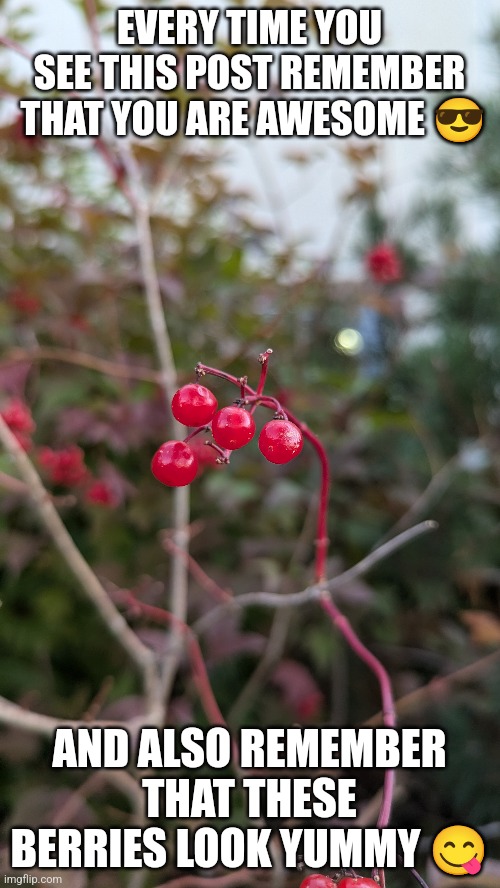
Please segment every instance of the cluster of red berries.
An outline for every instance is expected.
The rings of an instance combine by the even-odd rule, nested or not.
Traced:
[[[68,447],[60,450],[56,450],[46,447],[41,448],[38,455],[39,463],[47,474],[52,484],[62,486],[73,487],[81,485],[87,479],[87,469],[84,463],[84,453],[77,445],[72,445]]]
[[[38,461],[52,484],[69,488],[84,488],[84,500],[89,503],[106,507],[114,507],[119,503],[115,492],[106,481],[94,478],[85,464],[85,455],[82,449],[75,445],[58,450],[47,447],[41,448],[38,453]]]
[[[42,447],[37,450],[36,457],[41,468],[51,484],[63,487],[84,489],[84,500],[89,503],[109,507],[118,505],[118,498],[115,492],[106,481],[93,477],[85,463],[85,455],[82,449],[75,445],[71,446],[57,450],[49,447]],[[13,398],[5,406],[1,412],[2,417],[22,448],[26,451],[33,450],[32,436],[36,426],[30,410],[25,402],[17,398]]]
[[[380,884],[373,879],[367,877],[353,876],[344,876],[337,881],[327,875],[321,874],[311,874],[302,881],[300,888],[380,888]]]
[[[196,432],[183,441],[168,441],[161,445],[152,460],[152,474],[163,484],[176,487],[188,485],[196,478],[199,462],[195,447],[188,442],[199,432],[210,430],[214,441],[207,444],[219,451],[219,462],[227,462],[229,453],[247,445],[255,435],[256,428],[252,413],[237,403],[220,409],[213,393],[199,382],[184,386],[176,392],[172,400],[172,414],[183,425],[197,428]],[[258,442],[260,451],[268,461],[277,464],[284,464],[295,458],[302,451],[303,439],[301,430],[282,413],[277,413],[275,418],[265,424],[260,433]]]

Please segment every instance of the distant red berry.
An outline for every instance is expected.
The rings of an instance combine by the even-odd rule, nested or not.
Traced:
[[[212,433],[215,441],[221,448],[229,450],[236,450],[248,444],[255,434],[255,423],[250,413],[243,408],[235,406],[228,406],[218,411],[215,415],[212,421]]]
[[[197,383],[192,383],[184,386],[176,392],[172,400],[172,412],[175,418],[181,423],[187,426],[194,427],[206,425],[210,422],[217,409],[217,400],[211,391],[204,386]]]
[[[379,283],[393,283],[400,280],[402,276],[402,268],[400,258],[394,246],[388,243],[380,243],[374,247],[366,254],[365,259],[367,268],[372,278]]]
[[[276,419],[270,421],[263,426],[259,438],[259,449],[268,461],[275,464],[284,464],[294,459],[301,452],[303,445],[303,437],[301,431],[295,424],[288,420],[284,419]]]
[[[12,399],[1,412],[2,417],[13,433],[22,433],[26,435],[31,435],[35,429],[35,423],[32,417],[31,412],[26,404],[19,399]]]
[[[117,505],[117,499],[115,493],[106,482],[99,480],[95,480],[90,486],[85,493],[85,498],[87,502],[97,505],[108,507],[112,507]]]
[[[39,461],[41,465],[47,472],[52,483],[63,486],[72,487],[80,485],[86,478],[88,473],[84,461],[84,454],[82,450],[74,444],[69,447],[59,450],[54,450],[47,447],[41,448],[39,455]]]
[[[151,470],[156,479],[168,486],[177,487],[189,485],[196,476],[198,468],[198,461],[191,447],[186,442],[170,440],[162,444],[153,457],[151,464]]]
[[[311,874],[304,879],[300,884],[300,888],[335,888],[335,882],[329,877],[323,874]]]
[[[7,294],[7,299],[9,306],[20,314],[31,317],[37,315],[41,309],[41,303],[38,296],[26,290],[21,287],[17,287]]]
[[[338,883],[338,888],[380,888],[379,883],[369,877],[357,876],[344,876]]]

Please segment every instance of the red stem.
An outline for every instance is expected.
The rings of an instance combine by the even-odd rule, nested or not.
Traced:
[[[323,609],[329,616],[333,624],[341,633],[351,648],[376,677],[379,684],[382,702],[382,717],[384,726],[392,728],[396,726],[396,711],[390,678],[385,668],[375,655],[366,648],[355,632],[349,621],[340,611],[330,597],[325,593],[320,602]],[[390,820],[395,781],[395,770],[386,768],[384,779],[382,802],[376,826],[380,829],[386,828]],[[384,888],[385,882],[383,870],[379,869],[379,877],[382,888]]]
[[[326,560],[329,541],[327,533],[327,515],[330,487],[330,470],[325,449],[322,443],[310,430],[307,425],[303,423],[289,410],[282,410],[287,418],[300,428],[305,438],[312,444],[319,458],[321,467],[321,486],[317,525],[315,568],[315,578],[318,583],[324,582],[326,578]],[[261,396],[247,384],[242,384],[240,380],[230,374],[200,363],[196,367],[197,374],[202,376],[206,374],[221,378],[245,391],[245,396],[252,398]],[[263,397],[261,402],[263,406],[274,410],[277,403],[275,399]],[[273,404],[266,403],[266,399]]]
[[[227,726],[220,710],[211,686],[205,664],[198,641],[187,624],[180,620],[171,613],[162,608],[142,602],[129,592],[114,593],[126,606],[136,609],[156,623],[174,625],[182,631],[188,639],[188,646],[194,681],[198,691],[200,699],[208,719],[218,725]]]
[[[268,369],[269,363],[269,359],[272,354],[272,349],[267,349],[266,351],[259,355],[259,361],[261,364],[261,372],[257,388],[257,395],[261,395],[263,393],[267,376]]]
[[[233,593],[219,586],[203,569],[193,557],[175,544],[174,541],[168,538],[164,538],[163,545],[171,554],[175,551],[185,561],[191,574],[203,589],[214,596],[217,600],[226,602],[232,600],[234,597]]]
[[[326,593],[321,597],[321,606],[354,652],[367,666],[377,679],[381,691],[383,723],[388,727],[396,727],[396,718],[394,700],[390,679],[385,667],[365,646],[358,637],[350,623]],[[326,580],[326,563],[329,540],[327,534],[327,516],[330,486],[330,471],[326,451],[321,441],[310,430],[306,425],[298,420],[291,411],[283,410],[287,418],[299,427],[305,437],[314,448],[319,459],[321,468],[321,480],[320,499],[318,511],[315,568],[315,577],[318,585]],[[382,802],[376,826],[381,829],[386,827],[390,820],[395,780],[395,771],[387,769],[384,776]],[[263,397],[262,390],[255,392],[249,385],[241,386],[249,399],[258,398],[261,405],[275,410],[275,399]],[[203,374],[212,374],[240,387],[240,381],[227,373],[199,364],[197,370]],[[378,869],[380,884],[384,888],[385,880],[383,869]]]

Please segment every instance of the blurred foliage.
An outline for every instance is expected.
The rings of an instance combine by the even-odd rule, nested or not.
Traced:
[[[354,182],[342,212],[358,212],[360,255],[379,240],[392,241],[404,261],[404,280],[389,286],[341,279],[333,261],[308,264],[252,218],[250,199],[227,188],[222,151],[178,139],[144,141],[133,148],[153,198],[153,231],[164,306],[181,382],[191,380],[197,360],[257,380],[259,351],[273,347],[268,389],[323,437],[335,476],[329,518],[332,574],[355,563],[391,532],[429,516],[439,521],[439,531],[412,544],[339,593],[339,602],[365,641],[389,667],[398,698],[479,659],[500,646],[500,459],[500,275],[498,226],[500,105],[491,101],[484,136],[441,160],[450,182],[456,174],[491,216],[490,239],[481,249],[469,247],[460,225],[460,209],[443,176],[442,199],[414,207],[405,219],[388,220],[381,209],[384,188],[373,169],[378,150],[371,145],[345,151]],[[154,482],[149,470],[150,457],[166,435],[167,410],[157,383],[136,376],[155,367],[142,289],[135,230],[128,206],[98,147],[56,140],[26,139],[12,116],[0,131],[0,387],[3,400],[25,399],[36,420],[34,460],[40,447],[81,446],[89,470],[112,487],[117,505],[89,504],[78,489],[53,488],[70,533],[101,578],[154,604],[168,603],[169,562],[159,533],[169,525],[173,493]],[[28,707],[63,718],[79,718],[91,709],[103,717],[131,717],[140,705],[136,676],[76,587],[25,498],[5,488],[0,499],[1,595],[0,694]],[[311,580],[318,470],[310,450],[284,469],[263,462],[255,443],[233,457],[229,468],[205,469],[192,488],[193,554],[208,574],[237,594],[258,589],[297,591]],[[283,643],[256,693],[240,696],[263,654],[274,621],[271,613],[257,609],[224,619],[201,639],[217,700],[232,724],[359,724],[379,710],[378,689],[313,606],[291,615]],[[498,818],[500,678],[499,666],[491,663],[469,681],[426,696],[402,718],[405,724],[444,726],[449,738],[446,770],[402,772],[394,824],[420,827],[430,836],[446,821],[483,824]],[[81,781],[81,775],[50,770],[47,743],[4,728],[0,733],[0,809],[5,823],[44,823]],[[169,724],[205,723],[186,664],[180,670],[168,716]],[[83,805],[81,823],[120,825],[128,821],[123,799],[105,790]],[[374,354],[347,355],[334,346],[337,332],[345,326],[364,329],[361,320],[379,333]],[[129,379],[108,375],[77,362],[90,355],[131,370]],[[190,620],[206,612],[212,603],[193,579],[190,591]],[[369,800],[380,786],[380,773],[358,774],[358,799]],[[164,632],[131,614],[134,626],[151,645],[163,645]],[[29,88],[12,82],[4,63],[1,89],[16,94]],[[235,395],[218,379],[213,387],[220,402],[230,403]],[[91,884],[107,886],[107,874],[94,874]],[[13,471],[6,457],[0,456],[0,473]]]

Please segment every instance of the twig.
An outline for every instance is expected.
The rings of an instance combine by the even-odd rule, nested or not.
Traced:
[[[426,511],[430,504],[434,504],[437,498],[441,496],[451,480],[453,472],[457,464],[457,457],[453,457],[438,470],[432,477],[429,483],[425,489],[412,504],[410,508],[405,512],[381,539],[378,544],[379,545],[390,539],[396,534],[401,532]]]
[[[444,676],[434,678],[424,686],[413,691],[397,700],[395,704],[399,718],[403,718],[428,703],[432,703],[433,699],[440,699],[449,693],[454,684],[465,684],[470,681],[475,680],[495,666],[500,665],[500,651],[496,651],[454,672]],[[382,713],[379,712],[364,723],[367,727],[375,727],[382,724]]]
[[[193,627],[199,635],[217,620],[223,610],[230,608],[240,608],[254,605],[266,607],[281,608],[295,607],[312,601],[319,600],[326,589],[332,593],[343,586],[354,578],[367,573],[381,561],[397,550],[420,536],[437,529],[438,525],[435,521],[425,521],[399,535],[372,552],[357,564],[338,576],[333,578],[323,585],[315,584],[297,593],[291,593],[285,596],[278,593],[257,592],[238,596],[229,602],[219,605],[196,622]]]
[[[414,539],[424,534],[438,529],[439,525],[435,520],[426,520],[404,531],[376,548],[367,556],[351,568],[338,577],[334,578],[328,582],[327,587],[331,592],[353,579],[365,574],[370,570],[378,563]]]
[[[396,715],[391,682],[388,674],[385,668],[373,653],[366,648],[355,632],[349,621],[339,610],[333,601],[325,595],[321,599],[321,605],[332,621],[335,626],[341,633],[351,648],[356,654],[368,667],[376,677],[380,687],[382,702],[382,710],[383,724],[387,727],[396,727]],[[395,780],[395,773],[393,769],[386,768],[384,778],[384,790],[383,799],[377,823],[379,829],[385,828],[390,820],[391,806]]]
[[[58,727],[69,727],[73,728],[88,727],[89,723],[83,720],[73,720],[56,718],[28,710],[0,696],[0,723],[15,729],[23,730],[51,738]],[[126,727],[133,730],[134,722],[125,723],[112,720],[92,721],[92,727]]]
[[[193,577],[203,589],[219,601],[230,601],[234,599],[234,594],[230,590],[221,588],[201,567],[193,557],[187,552],[181,550],[171,538],[170,532],[165,532],[162,537],[162,545],[170,554],[177,553],[184,561]]]
[[[24,49],[21,45],[4,35],[0,35],[0,44],[1,44],[19,54],[29,61],[31,64],[32,57],[28,51]]]
[[[133,379],[155,383],[161,383],[160,374],[155,370],[125,365],[82,352],[63,348],[47,347],[40,347],[36,349],[26,349],[16,348],[7,353],[2,364],[7,365],[11,363],[40,361],[47,360],[71,364],[84,367],[106,375],[126,380]]]
[[[100,52],[100,37],[97,16],[97,10],[95,0],[84,0],[85,17],[86,17],[90,32],[94,54],[97,60],[97,58]]]
[[[188,643],[188,651],[191,662],[193,676],[203,708],[209,721],[214,724],[225,726],[226,723],[217,702],[210,683],[204,659],[202,655],[198,640],[187,623],[181,621],[170,612],[162,608],[142,602],[130,592],[117,590],[114,594],[117,599],[127,606],[138,611],[158,624],[176,626],[178,632],[186,638]]]
[[[130,184],[130,199],[136,227],[141,267],[149,318],[161,372],[162,385],[169,406],[175,392],[177,378],[170,338],[163,308],[161,293],[156,267],[153,240],[147,198],[143,188],[141,171],[132,151],[128,144],[122,142],[120,155]]]
[[[28,486],[30,495],[38,512],[43,525],[81,587],[100,615],[111,633],[119,642],[139,669],[142,675],[147,693],[151,696],[155,684],[154,655],[138,638],[110,599],[101,583],[75,544],[54,506],[51,498],[34,466],[3,419],[0,414],[0,441],[14,462],[24,482]]]
[[[25,495],[30,492],[26,484],[18,479],[4,472],[0,472],[0,486],[12,493],[17,494]]]
[[[144,811],[144,799],[142,791],[135,779],[127,771],[117,770],[106,771],[103,769],[91,774],[89,778],[76,790],[70,796],[52,818],[52,825],[59,826],[74,822],[85,800],[104,785],[109,784],[128,798],[133,810],[133,822],[141,825],[145,822]]]

